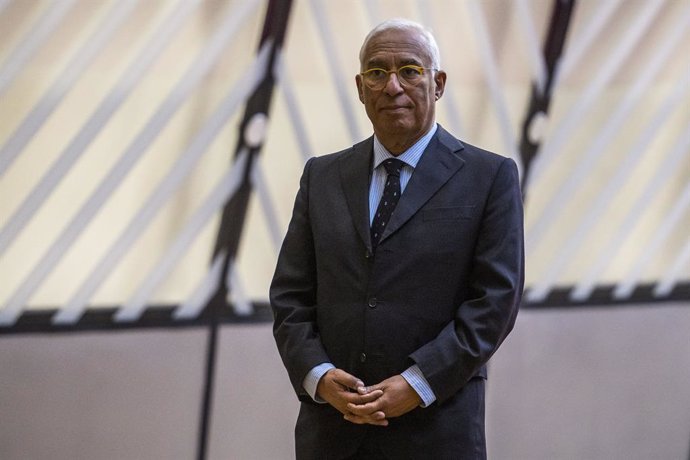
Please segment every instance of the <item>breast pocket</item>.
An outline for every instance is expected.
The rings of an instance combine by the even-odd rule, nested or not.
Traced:
[[[474,214],[475,206],[473,205],[464,205],[466,206],[445,207],[431,208],[422,210],[422,217],[424,221],[455,221],[471,219]]]

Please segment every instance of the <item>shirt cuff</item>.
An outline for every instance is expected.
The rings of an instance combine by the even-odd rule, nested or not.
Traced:
[[[318,403],[325,403],[326,401],[317,396],[317,386],[322,376],[331,369],[336,367],[330,363],[322,363],[311,369],[304,379],[302,385],[304,389],[313,400]]]
[[[418,365],[414,364],[403,372],[401,375],[416,392],[422,400],[421,407],[426,408],[436,400],[436,397],[428,382],[424,376]]]

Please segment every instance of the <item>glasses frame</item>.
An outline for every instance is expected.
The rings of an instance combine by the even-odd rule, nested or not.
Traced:
[[[414,64],[408,64],[394,69],[388,70],[378,67],[374,67],[360,73],[362,80],[367,87],[373,90],[380,90],[384,88],[388,82],[391,73],[395,73],[400,84],[404,86],[411,87],[417,86],[421,81],[416,84],[408,82],[405,78],[400,76],[400,71],[407,68],[412,68],[420,72],[422,76],[426,75],[426,71],[434,72],[439,70],[435,68],[419,66]],[[367,75],[374,71],[380,71],[385,72],[386,76],[382,81],[381,85],[378,84],[372,85],[367,80]]]

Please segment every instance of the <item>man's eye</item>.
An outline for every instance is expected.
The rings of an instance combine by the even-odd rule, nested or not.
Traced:
[[[385,76],[387,74],[386,73],[383,69],[373,68],[375,69],[371,69],[367,72],[371,77],[376,78],[381,78]]]
[[[399,71],[403,77],[412,78],[421,76],[422,74],[421,70],[419,68],[411,66],[403,66]]]

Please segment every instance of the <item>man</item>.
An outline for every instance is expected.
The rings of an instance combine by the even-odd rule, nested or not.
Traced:
[[[523,287],[523,250],[522,205],[515,162],[459,141],[435,123],[435,104],[443,94],[447,74],[440,69],[438,48],[432,35],[418,24],[401,19],[381,23],[366,38],[360,52],[361,73],[355,78],[360,99],[373,126],[374,136],[338,153],[310,159],[305,166],[288,231],[281,250],[270,292],[275,321],[273,335],[301,405],[295,432],[297,459],[389,458],[394,459],[485,459],[484,398],[485,364],[513,328]]]

